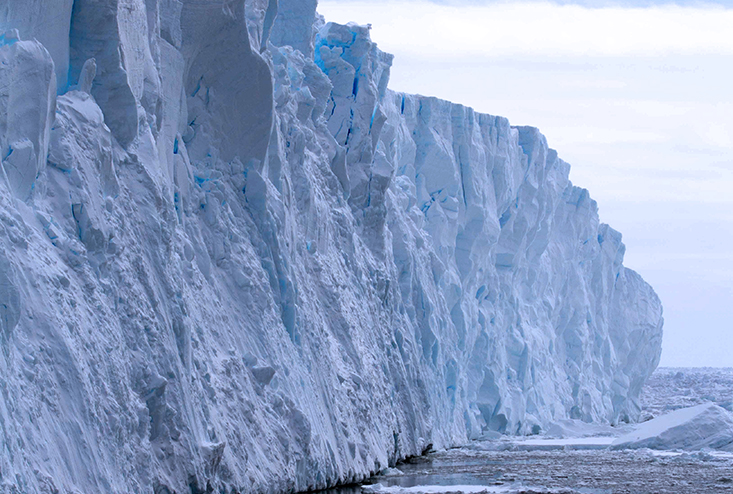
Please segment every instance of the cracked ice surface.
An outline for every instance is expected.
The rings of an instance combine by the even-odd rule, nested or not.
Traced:
[[[253,492],[315,489],[364,477],[429,446],[444,447],[492,433],[532,434],[565,417],[608,424],[636,418],[640,387],[659,362],[662,306],[652,289],[634,272],[624,268],[621,235],[599,221],[595,201],[568,181],[568,168],[536,129],[511,127],[506,120],[436,99],[395,93],[387,89],[392,58],[375,47],[365,26],[325,24],[312,3],[281,0],[79,0],[59,3],[56,18],[48,0],[10,0],[0,19],[7,30],[0,45],[0,142],[2,165],[0,204],[0,372],[2,376],[0,492],[198,492],[213,489]]]

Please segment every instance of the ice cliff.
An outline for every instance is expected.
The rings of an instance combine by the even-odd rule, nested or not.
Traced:
[[[164,493],[304,491],[355,480],[426,448],[452,446],[493,431],[510,434],[536,433],[563,417],[614,423],[636,418],[640,387],[659,362],[663,311],[655,293],[637,274],[624,267],[621,235],[599,221],[595,201],[568,180],[569,169],[538,131],[441,100],[392,92],[387,87],[392,58],[373,45],[366,26],[326,24],[316,13],[316,0],[1,0],[0,7],[0,319],[0,493]]]

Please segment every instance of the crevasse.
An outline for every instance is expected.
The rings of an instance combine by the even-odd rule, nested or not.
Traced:
[[[624,267],[621,234],[599,222],[595,201],[568,181],[569,168],[535,128],[510,126],[506,120],[433,98],[394,93],[387,88],[392,57],[378,50],[365,26],[328,24],[316,14],[316,0],[7,0],[0,10],[0,158],[0,377],[0,493],[101,492],[109,493],[260,492],[303,491],[360,479],[431,445],[444,448],[493,433],[534,434],[563,418],[612,423],[636,419],[640,387],[659,362],[663,311],[655,293],[636,273]]]

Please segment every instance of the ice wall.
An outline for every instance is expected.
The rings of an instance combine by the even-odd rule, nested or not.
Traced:
[[[658,363],[661,340],[661,304],[651,288],[624,266],[621,235],[598,221],[597,207],[586,192],[568,182],[568,169],[536,129],[511,127],[507,121],[440,100],[394,93],[386,89],[392,58],[372,44],[367,27],[326,24],[315,14],[315,3],[285,0],[104,0],[7,0],[0,12],[6,30],[0,48],[0,227],[0,493],[71,492],[148,493],[304,491],[356,480],[427,448],[458,444],[493,431],[514,434],[536,433],[562,417],[613,423],[636,418],[639,388]]]

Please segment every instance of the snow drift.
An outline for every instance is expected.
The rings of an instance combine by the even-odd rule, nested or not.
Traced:
[[[568,181],[568,168],[538,131],[437,99],[394,93],[387,89],[392,58],[372,44],[367,27],[326,24],[315,14],[315,0],[7,0],[1,12],[0,80],[0,347],[0,492],[267,492],[315,489],[361,478],[427,448],[457,444],[491,431],[512,434],[535,433],[562,417],[609,423],[635,419],[638,393],[660,358],[662,306],[651,288],[635,273],[623,267],[621,235],[599,221],[595,201]]]

